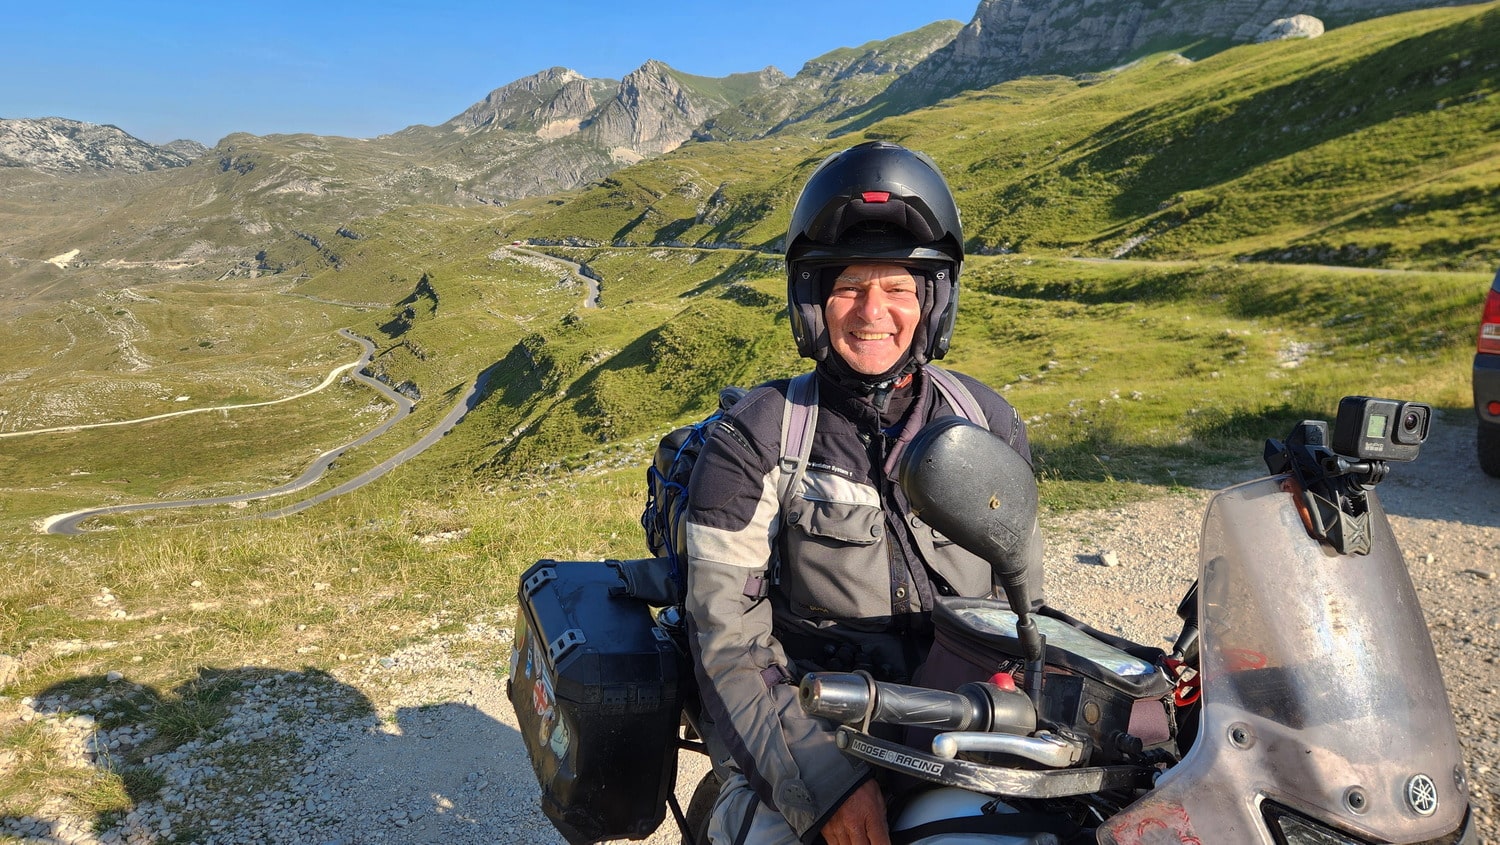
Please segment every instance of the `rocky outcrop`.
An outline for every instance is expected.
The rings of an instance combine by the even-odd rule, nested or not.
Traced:
[[[503,204],[515,199],[566,190],[603,177],[619,167],[674,149],[692,137],[693,131],[712,115],[785,82],[787,77],[775,68],[720,78],[691,77],[653,59],[619,81],[588,78],[561,66],[506,84],[438,128],[412,127],[392,137],[393,141],[419,149],[430,145],[446,146],[461,156],[459,193],[477,202]],[[462,145],[448,143],[443,136],[462,138]]]
[[[1343,24],[1414,9],[1455,4],[1454,0],[1138,0],[1110,4],[1095,0],[982,0],[973,20],[946,46],[890,87],[892,97],[930,101],[967,89],[983,88],[1026,75],[1104,70],[1130,58],[1150,46],[1165,47],[1210,39],[1223,39],[1238,43],[1252,42],[1271,22],[1303,14]]]
[[[697,79],[677,72],[663,63],[651,60],[623,79],[613,99],[603,105],[585,126],[589,137],[603,148],[639,157],[647,157],[671,151],[691,138],[694,130],[709,118],[731,106],[729,85],[709,87],[709,80]],[[773,67],[751,76],[750,88],[777,87],[787,77]],[[737,81],[747,81],[743,74]]]
[[[568,68],[554,67],[495,89],[482,100],[447,122],[443,126],[465,133],[483,130],[502,130],[537,134],[543,136],[553,135],[558,124],[572,124],[573,130],[597,108],[599,99],[608,97],[618,83],[607,79],[589,79]]]
[[[1325,28],[1321,20],[1310,15],[1301,14],[1286,18],[1277,19],[1266,26],[1253,40],[1257,43],[1262,43],[1297,38],[1317,38],[1324,34]]]
[[[0,166],[29,168],[52,173],[100,172],[107,171],[132,173],[185,166],[205,150],[200,144],[194,155],[153,145],[134,137],[114,126],[94,124],[58,118],[0,120]]]
[[[187,139],[179,139],[160,145],[160,149],[184,156],[191,161],[208,152],[209,148],[200,142]]]

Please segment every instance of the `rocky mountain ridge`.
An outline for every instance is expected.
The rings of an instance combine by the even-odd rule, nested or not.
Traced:
[[[690,76],[653,58],[620,80],[587,78],[568,68],[554,67],[495,89],[486,98],[443,124],[440,128],[468,136],[484,133],[510,133],[543,141],[554,141],[576,135],[586,144],[607,152],[617,161],[630,162],[669,151],[687,140],[702,122],[746,99],[780,86],[788,77],[773,66],[755,73],[735,74],[719,79]]]
[[[619,84],[616,80],[587,78],[568,68],[554,67],[507,84],[490,92],[484,99],[442,125],[463,134],[495,130],[536,133],[540,137],[554,137],[574,131]]]
[[[112,125],[101,125],[54,117],[31,119],[0,119],[0,167],[22,167],[50,173],[111,172],[135,173],[185,166],[208,149],[197,142],[179,140],[163,146],[149,144]]]
[[[623,79],[614,97],[586,122],[586,133],[599,146],[636,156],[647,157],[671,151],[692,137],[693,131],[706,120],[751,96],[779,87],[788,77],[773,66],[753,74],[738,74],[719,80],[711,80],[680,74],[661,62],[651,60]]]
[[[743,140],[765,137],[798,125],[805,129],[825,123],[836,123],[867,105],[896,80],[934,52],[948,44],[961,27],[957,21],[941,21],[891,39],[870,42],[855,48],[841,48],[807,61],[794,77],[710,118],[694,131],[695,140]]]
[[[439,126],[414,126],[370,142],[371,149],[391,151],[430,163],[453,181],[455,199],[460,203],[506,204],[518,199],[568,190],[601,179],[623,166],[673,150],[691,138],[695,129],[711,116],[783,83],[787,77],[775,68],[717,78],[697,77],[677,70],[657,60],[649,60],[621,80],[591,79],[565,67],[549,68],[491,91],[484,99]]]
[[[1150,49],[1184,48],[1195,43],[1231,45],[1252,42],[1274,21],[1301,15],[1316,17],[1332,26],[1428,7],[1466,5],[1460,0],[1142,0],[1107,4],[1096,0],[981,0],[973,20],[946,45],[891,85],[893,101],[929,103],[963,90],[980,89],[1026,75],[1065,74],[1104,70]]]

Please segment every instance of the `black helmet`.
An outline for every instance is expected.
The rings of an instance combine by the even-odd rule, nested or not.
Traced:
[[[812,172],[793,209],[787,240],[788,302],[792,332],[801,356],[824,361],[830,348],[822,310],[821,274],[823,270],[864,262],[896,263],[917,270],[926,280],[922,319],[912,340],[912,354],[919,362],[943,358],[948,349],[956,312],[959,274],[963,259],[963,236],[957,207],[942,175],[929,157],[888,142],[870,141],[829,156]]]

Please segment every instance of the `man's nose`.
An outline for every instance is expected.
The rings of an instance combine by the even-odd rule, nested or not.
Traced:
[[[858,301],[857,311],[862,318],[869,319],[876,319],[884,314],[888,304],[886,295],[883,289],[877,286],[871,286],[865,290]]]

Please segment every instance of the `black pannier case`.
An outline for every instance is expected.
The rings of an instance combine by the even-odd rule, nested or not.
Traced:
[[[542,559],[522,575],[508,691],[530,759],[540,784],[543,811],[570,843],[581,845],[607,839],[646,838],[663,822],[668,794],[675,787],[680,704],[678,649],[655,624],[647,603],[626,594],[620,572],[608,562],[563,562]]]

